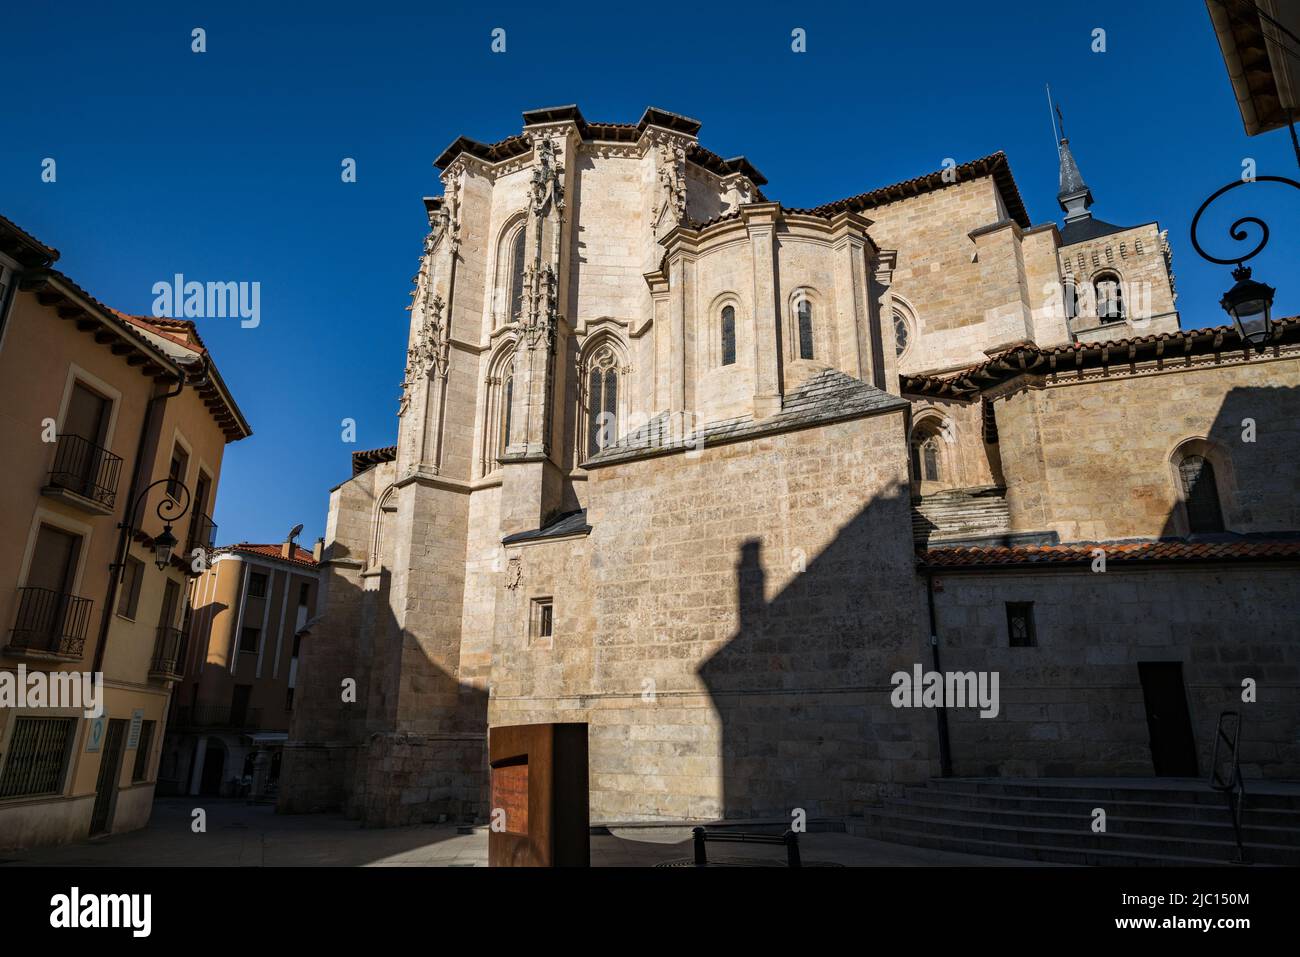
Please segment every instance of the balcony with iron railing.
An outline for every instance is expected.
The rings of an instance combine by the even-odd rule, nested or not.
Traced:
[[[187,557],[196,549],[201,549],[205,552],[211,552],[215,546],[217,526],[208,515],[197,512],[192,516],[187,544]]]
[[[122,458],[78,435],[65,433],[58,436],[54,459],[47,486],[42,490],[44,494],[60,499],[97,514],[109,514],[115,508],[118,485],[123,463]]]
[[[182,677],[186,646],[186,632],[181,629],[160,624],[157,629],[154,650],[149,672],[150,679],[169,680],[176,680]]]
[[[170,723],[173,730],[192,729],[213,729],[256,730],[261,726],[262,712],[261,708],[250,708],[238,709],[228,705],[177,705]]]
[[[82,657],[93,602],[89,599],[38,587],[18,588],[18,610],[5,652],[12,655],[53,656],[75,659]]]

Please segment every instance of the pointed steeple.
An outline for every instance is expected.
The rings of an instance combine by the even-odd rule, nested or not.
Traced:
[[[1063,114],[1058,105],[1055,112],[1060,121],[1060,137],[1058,148],[1060,167],[1058,202],[1066,213],[1065,220],[1067,224],[1091,218],[1089,208],[1093,202],[1093,197],[1089,188],[1085,182],[1071,151],[1065,131]]]
[[[1060,166],[1060,186],[1058,194],[1058,202],[1066,214],[1065,219],[1068,223],[1092,217],[1089,209],[1094,200],[1090,189],[1085,182],[1074,158],[1067,138],[1062,138],[1059,144]]]

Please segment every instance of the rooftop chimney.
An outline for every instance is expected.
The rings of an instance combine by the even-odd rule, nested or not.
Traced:
[[[312,550],[312,559],[318,563],[322,561],[324,549],[324,540],[322,536],[316,540]]]

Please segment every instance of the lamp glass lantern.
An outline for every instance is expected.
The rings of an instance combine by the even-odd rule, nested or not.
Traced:
[[[1223,297],[1220,304],[1231,317],[1242,339],[1254,346],[1261,346],[1270,339],[1272,332],[1271,311],[1275,289],[1251,278],[1251,269],[1240,264],[1233,272],[1236,283]]]
[[[172,528],[171,524],[166,524],[162,532],[154,539],[155,563],[159,570],[164,570],[170,563],[173,551],[178,541],[172,533]]]

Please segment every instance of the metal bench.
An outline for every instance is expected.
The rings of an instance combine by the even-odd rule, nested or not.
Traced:
[[[694,864],[698,867],[708,866],[706,842],[785,845],[788,867],[801,867],[797,834],[791,830],[787,830],[781,835],[723,830],[708,831],[704,826],[696,826],[692,831],[694,838]]]

